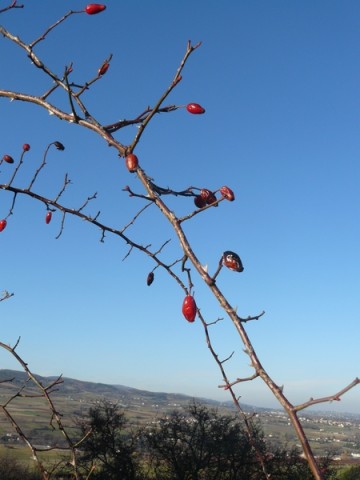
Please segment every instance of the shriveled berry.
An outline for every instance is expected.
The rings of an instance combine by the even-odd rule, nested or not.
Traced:
[[[196,303],[192,295],[187,295],[184,300],[183,303],[182,308],[182,312],[184,316],[188,322],[194,322],[196,316],[197,308]]]
[[[3,160],[8,163],[11,164],[15,163],[14,162],[13,158],[9,155],[5,154],[3,157]]]
[[[206,206],[206,200],[200,195],[196,195],[194,199],[194,204],[195,204],[197,208],[204,208],[202,207]]]
[[[98,75],[100,76],[104,75],[107,71],[110,65],[106,60],[99,69],[98,71]]]
[[[52,216],[52,212],[50,211],[49,210],[46,214],[45,219],[45,223],[48,224],[51,222]]]
[[[0,232],[1,232],[6,228],[7,224],[7,223],[6,219],[2,219],[0,222]]]
[[[153,283],[154,279],[154,273],[152,272],[150,272],[147,277],[147,285],[149,286]]]
[[[224,186],[220,188],[220,192],[222,196],[226,199],[230,201],[234,201],[235,200],[235,196],[233,191],[228,187],[226,186]]]
[[[216,197],[212,192],[206,199],[206,203],[209,205],[213,204],[217,201]],[[218,204],[214,205],[217,206],[218,206]]]
[[[224,266],[225,266],[231,270],[238,272],[242,272],[244,269],[240,257],[235,253],[231,251],[225,251],[223,254],[222,261]]]
[[[138,159],[136,155],[131,153],[127,155],[125,159],[126,166],[130,173],[131,171],[132,173],[136,171],[138,167]]]
[[[26,143],[23,145],[23,150],[25,151],[29,151],[30,149],[30,145]]]
[[[187,111],[192,114],[203,114],[205,113],[205,109],[200,105],[197,103],[189,103],[186,107]]]
[[[60,142],[59,141],[55,141],[54,144],[54,145],[56,148],[57,149],[61,151],[65,150],[65,149],[64,145]]]
[[[200,192],[200,196],[206,201],[208,197],[212,195],[212,192],[210,190],[203,188]]]
[[[85,9],[85,12],[90,15],[98,14],[99,13],[106,9],[106,6],[102,4],[92,3],[94,4],[88,4]]]

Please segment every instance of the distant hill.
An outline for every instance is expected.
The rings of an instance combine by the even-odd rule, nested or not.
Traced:
[[[63,423],[70,429],[76,424],[77,419],[86,417],[91,407],[98,402],[105,399],[115,403],[124,408],[128,422],[135,427],[151,423],[175,410],[188,406],[194,399],[210,408],[215,408],[224,413],[234,413],[234,407],[230,402],[226,404],[208,399],[191,397],[186,395],[161,392],[152,392],[121,385],[114,385],[76,380],[71,378],[63,377],[62,383],[52,388],[51,397],[56,409],[62,416]],[[38,444],[50,444],[62,442],[62,437],[55,440],[55,432],[49,432],[49,422],[52,416],[47,400],[39,395],[40,391],[33,382],[29,380],[26,372],[4,369],[0,369],[0,405],[4,405],[11,399],[8,405],[12,415],[27,435]],[[16,442],[16,435],[12,426],[6,418],[0,414],[0,443]],[[58,377],[46,377],[35,375],[36,379],[45,387],[51,385]]]
[[[157,422],[160,418],[176,410],[186,407],[194,400],[210,408],[215,408],[222,414],[235,414],[234,405],[230,402],[223,402],[180,394],[146,391],[127,386],[83,381],[64,377],[62,383],[54,387],[51,397],[57,412],[61,414],[62,421],[68,431],[77,437],[76,426],[78,420],[87,416],[90,408],[103,399],[113,402],[124,408],[127,421],[132,429]],[[29,381],[26,372],[0,369],[0,405],[6,405],[12,416],[35,445],[62,445],[64,441],[61,432],[53,430],[50,424],[52,413],[45,398],[39,396],[39,390]],[[349,455],[360,453],[360,447],[354,447],[354,438],[357,438],[360,427],[360,415],[331,412],[304,412],[302,416],[305,429],[318,454],[326,454],[329,444],[335,442],[339,452]],[[259,421],[266,437],[276,445],[296,446],[298,441],[285,412],[280,409],[262,409],[242,404],[243,411],[256,414],[254,418]],[[18,435],[6,416],[0,411],[0,444],[15,446],[20,444]],[[58,377],[43,377],[35,374],[38,381],[46,387],[54,382]]]
[[[63,377],[63,382],[53,394],[54,399],[65,398],[76,402],[81,401],[87,403],[91,403],[102,398],[106,398],[112,401],[116,401],[129,408],[140,406],[146,408],[154,408],[155,405],[158,410],[167,410],[172,407],[188,405],[195,398],[184,394],[146,391],[122,385],[113,385],[84,381]],[[27,383],[26,391],[30,393],[38,393],[37,389],[32,382],[28,382],[28,377],[25,372],[5,369],[0,369],[0,400],[10,395]],[[196,400],[214,408],[220,407],[232,410],[232,402],[221,402],[204,398],[196,398]],[[57,377],[43,377],[39,375],[34,376],[45,386],[49,385],[57,379]],[[244,409],[254,411],[254,407],[243,405]]]

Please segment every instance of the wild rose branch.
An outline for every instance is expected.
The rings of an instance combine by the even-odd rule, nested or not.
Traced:
[[[212,275],[203,266],[193,249],[182,227],[183,223],[213,207],[219,206],[224,200],[235,201],[235,193],[226,185],[214,191],[201,187],[188,187],[182,190],[160,187],[147,175],[134,151],[147,127],[157,114],[173,112],[184,107],[191,115],[204,115],[205,109],[197,103],[163,106],[166,99],[181,80],[183,69],[189,57],[201,45],[188,42],[185,54],[170,84],[153,107],[148,107],[133,119],[115,121],[104,126],[90,113],[81,97],[87,91],[108,72],[112,55],[108,56],[98,68],[95,77],[85,82],[78,82],[72,79],[75,74],[71,63],[61,75],[57,75],[46,66],[34,51],[34,47],[41,41],[45,40],[54,29],[73,14],[82,13],[93,15],[104,11],[106,7],[99,4],[90,4],[80,11],[70,11],[46,30],[41,36],[27,44],[0,26],[0,33],[23,49],[36,67],[44,73],[54,85],[50,86],[44,94],[39,96],[0,89],[0,97],[36,104],[61,119],[92,130],[105,140],[108,144],[116,149],[118,156],[124,157],[126,167],[129,172],[135,174],[146,194],[136,193],[129,187],[123,188],[132,197],[137,197],[148,202],[121,231],[100,223],[99,213],[94,218],[82,212],[96,196],[90,196],[79,209],[68,208],[58,201],[69,184],[67,175],[62,188],[54,200],[42,196],[32,190],[35,180],[46,164],[46,157],[35,173],[29,188],[14,187],[13,183],[22,164],[23,156],[17,165],[9,182],[1,184],[0,189],[13,193],[13,200],[8,215],[0,221],[0,233],[7,227],[7,218],[14,213],[16,195],[26,195],[45,204],[47,210],[45,221],[50,222],[54,211],[59,210],[62,214],[60,234],[63,230],[66,215],[71,214],[85,220],[101,230],[103,241],[106,233],[117,235],[129,245],[129,253],[135,248],[150,256],[156,264],[155,268],[162,267],[175,279],[185,293],[182,306],[182,313],[189,322],[193,322],[197,315],[203,323],[206,341],[212,354],[222,373],[225,384],[223,388],[229,391],[241,411],[238,399],[235,395],[233,387],[245,381],[250,381],[260,377],[278,400],[287,413],[303,448],[304,453],[315,479],[321,480],[323,476],[297,415],[298,411],[314,404],[338,399],[360,382],[356,379],[335,395],[309,401],[297,406],[292,405],[285,395],[282,387],[276,384],[264,368],[245,330],[246,322],[260,319],[264,312],[258,315],[241,318],[237,313],[237,309],[230,304],[219,287],[219,280],[222,268],[227,267],[235,273],[241,273],[244,267],[237,252],[226,250],[219,255],[218,267]],[[227,378],[224,368],[225,361],[229,361],[232,356],[220,361],[212,346],[208,330],[208,326],[202,316],[193,293],[193,278],[195,271],[205,283],[233,324],[244,346],[254,372],[250,377],[238,378],[232,381]],[[167,241],[156,252],[152,252],[148,246],[142,246],[123,233],[142,216],[142,212],[150,206],[156,206],[170,223],[183,251],[178,259],[169,265],[161,261],[159,257]],[[191,208],[187,215],[180,217],[170,209],[164,199],[169,195],[180,197],[193,197],[195,208]],[[129,146],[124,145],[112,136],[119,130],[132,124],[138,124],[138,130]],[[70,113],[66,112],[51,104],[48,100],[57,88],[63,89],[68,100]],[[15,163],[12,156],[7,152],[3,158],[3,162],[9,164]],[[147,283],[150,286],[154,280],[154,270],[148,274]],[[181,273],[175,273],[175,267],[181,265]],[[16,1],[6,9],[16,8]],[[180,278],[183,274],[187,277],[186,282]],[[264,477],[269,478],[265,470]]]

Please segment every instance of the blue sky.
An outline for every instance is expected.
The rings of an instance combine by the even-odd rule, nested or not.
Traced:
[[[359,376],[359,177],[360,4],[355,1],[211,1],[113,1],[100,16],[74,15],[39,44],[35,52],[60,75],[66,65],[73,61],[73,79],[81,83],[92,78],[105,58],[114,54],[108,73],[83,96],[92,114],[103,123],[134,117],[157,100],[173,78],[189,40],[204,43],[190,58],[181,82],[165,103],[181,105],[196,101],[206,108],[206,115],[192,116],[183,109],[154,118],[136,150],[144,170],[160,185],[180,190],[192,185],[214,189],[228,184],[235,192],[237,200],[206,211],[184,226],[199,258],[214,272],[223,250],[233,250],[241,256],[245,269],[241,274],[223,270],[216,282],[243,317],[266,311],[262,320],[248,324],[247,330],[265,368],[294,403],[333,394]],[[135,251],[123,262],[128,249],[119,239],[108,236],[103,244],[96,228],[68,215],[63,235],[57,241],[61,216],[56,212],[50,225],[44,224],[45,207],[31,200],[19,197],[5,232],[0,233],[1,263],[0,289],[16,293],[12,299],[1,303],[1,341],[12,344],[21,336],[18,352],[35,372],[147,389],[229,400],[227,393],[217,387],[223,381],[206,345],[201,323],[188,324],[180,312],[184,292],[163,272],[156,270],[153,286],[146,286],[146,276],[153,266],[150,259]],[[102,222],[121,229],[143,205],[141,200],[128,197],[122,190],[126,184],[141,192],[140,182],[124,168],[124,161],[96,135],[77,126],[65,124],[39,108],[1,99],[2,134],[0,155],[7,153],[18,159],[24,142],[32,145],[17,186],[26,186],[48,143],[59,139],[66,147],[65,152],[51,151],[47,167],[36,182],[38,192],[55,197],[67,172],[72,182],[62,202],[75,209],[95,191],[98,198],[86,209],[90,215],[100,210]],[[26,8],[2,14],[1,24],[25,41],[32,41],[71,8],[81,10],[87,3],[78,1],[22,1]],[[20,50],[2,37],[0,44],[1,59],[0,88],[41,94],[51,86]],[[181,255],[169,225],[153,207],[149,209],[129,231],[135,240],[158,248],[165,240],[172,239],[163,256],[169,263]],[[252,374],[240,340],[228,319],[211,328],[215,348],[221,359],[236,353],[226,365],[231,379]],[[264,385],[257,381],[241,385],[237,391],[244,402],[260,406],[278,406]],[[209,322],[223,315],[220,308],[194,273],[196,302]],[[359,412],[360,388],[355,388],[334,405],[325,404],[320,408]],[[172,209],[180,215],[192,211],[192,201],[185,198],[168,198]],[[13,197],[2,191],[0,203],[0,218],[6,217]],[[114,135],[124,143],[130,143],[137,129],[133,126]],[[0,368],[19,368],[6,352],[0,351]],[[56,92],[50,101],[68,109],[65,95]],[[1,184],[9,177],[10,165],[0,166]]]

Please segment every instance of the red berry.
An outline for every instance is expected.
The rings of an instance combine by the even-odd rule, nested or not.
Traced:
[[[9,155],[5,154],[3,157],[3,160],[8,163],[10,164],[14,163],[14,162],[13,158]]]
[[[0,222],[0,232],[1,232],[5,229],[7,225],[7,221],[4,219],[3,218]]]
[[[231,251],[225,251],[223,254],[222,260],[224,265],[231,270],[238,272],[242,272],[244,269],[240,257],[235,253]]]
[[[125,159],[126,165],[126,166],[131,173],[132,171],[132,173],[136,171],[138,167],[138,159],[136,155],[131,153],[132,154],[128,154]]]
[[[107,71],[110,65],[109,63],[105,61],[99,69],[98,71],[98,75],[100,76],[104,75]]]
[[[49,224],[51,221],[52,217],[52,213],[53,212],[49,211],[46,213],[45,220],[46,224]]]
[[[203,208],[206,204],[206,200],[200,195],[196,195],[194,199],[194,204],[195,202],[196,207],[201,208]]]
[[[102,4],[98,4],[94,3],[95,4],[88,4],[85,9],[85,12],[90,15],[97,14],[101,12],[106,9],[106,6]]]
[[[220,188],[220,192],[222,196],[226,199],[230,201],[234,201],[235,197],[234,193],[229,187],[225,186],[224,186]]]
[[[30,145],[26,143],[23,145],[23,150],[25,151],[29,151],[30,149]]]
[[[200,105],[196,103],[189,103],[186,107],[187,111],[192,114],[203,114],[205,113],[205,109]]]
[[[184,300],[183,303],[182,308],[182,312],[184,316],[188,322],[194,322],[196,316],[197,308],[196,303],[192,295],[187,295]]]
[[[147,277],[147,285],[149,286],[153,283],[154,277],[154,273],[152,272],[150,272]]]

